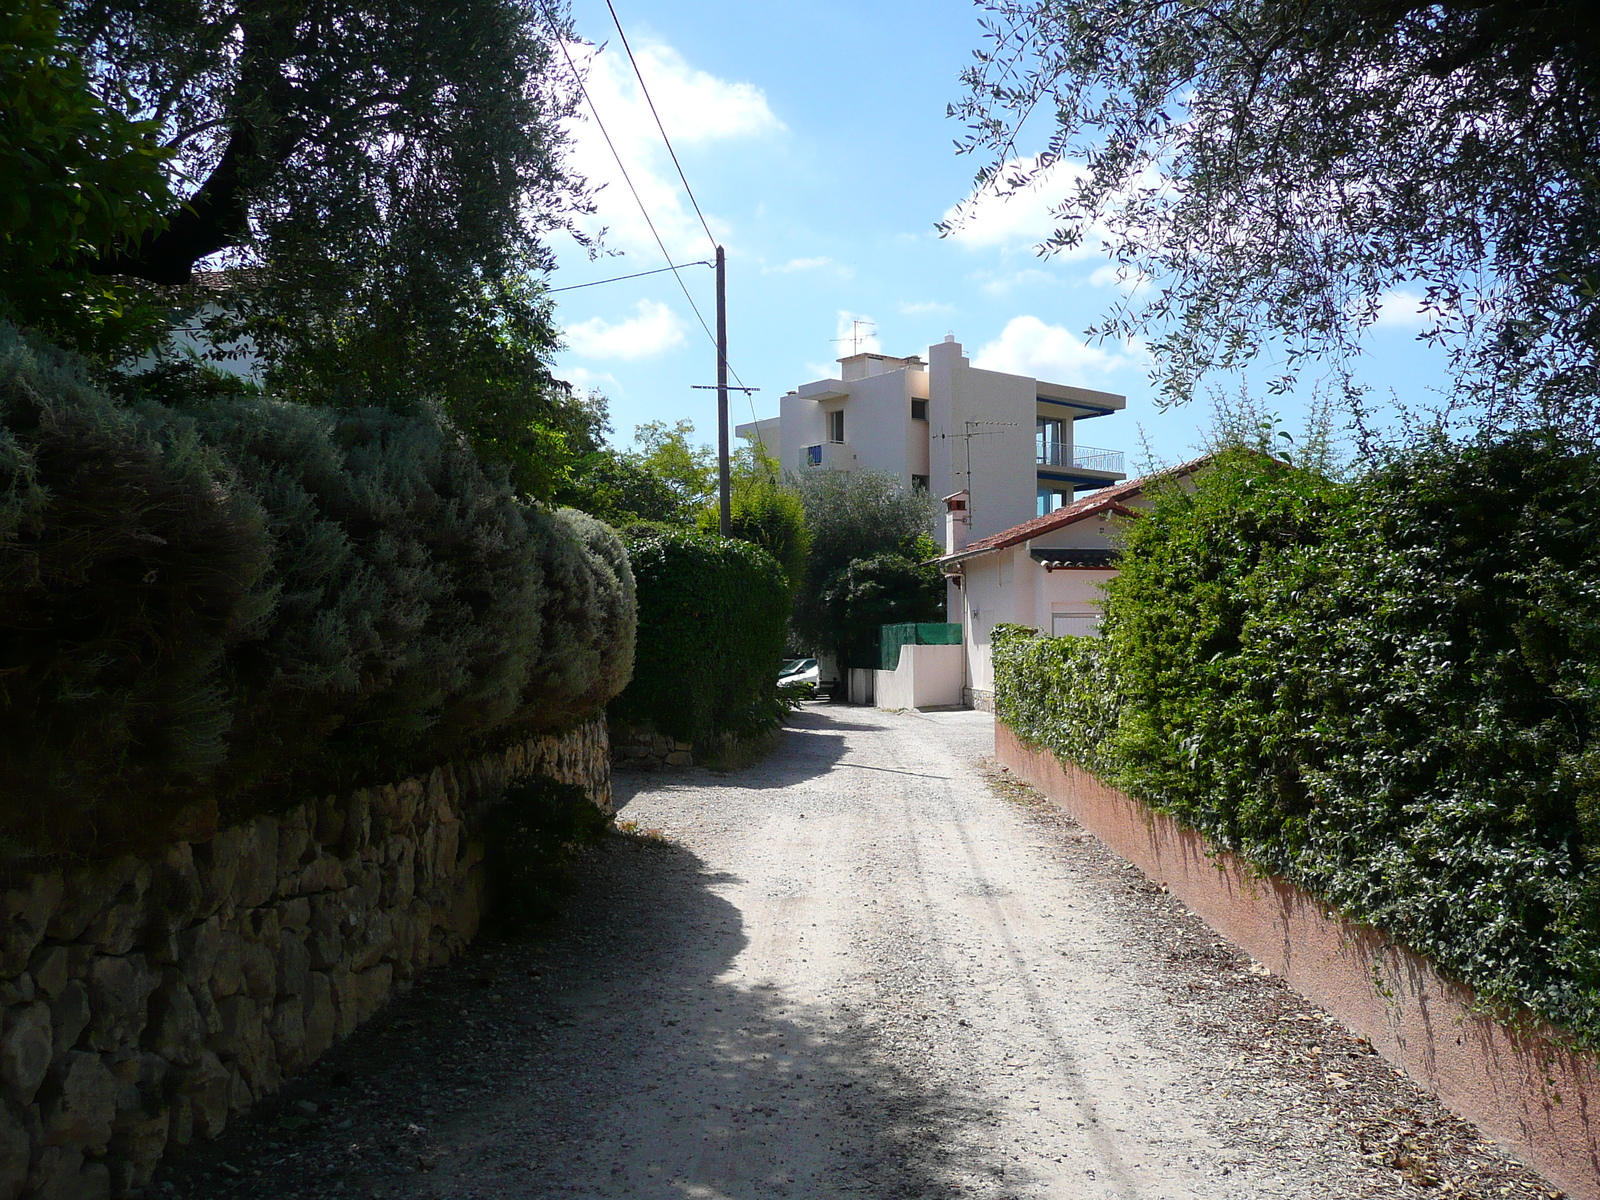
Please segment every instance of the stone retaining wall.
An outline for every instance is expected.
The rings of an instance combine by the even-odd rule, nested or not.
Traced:
[[[1281,877],[1262,874],[1231,853],[1212,853],[1201,836],[1046,750],[1023,743],[1006,725],[996,722],[996,757],[1152,880],[1162,884],[1211,926],[1369,1041],[1384,1056],[1577,1200],[1600,1200],[1600,1063],[1556,1030],[1531,1019],[1506,1025],[1478,1004],[1471,989],[1443,977],[1428,960],[1396,945],[1376,930],[1343,919]]]
[[[686,768],[695,764],[693,743],[678,740],[657,731],[649,723],[636,726],[618,728],[612,744],[613,762],[616,768],[626,770],[656,770]]]
[[[539,738],[459,767],[312,803],[220,832],[206,843],[176,843],[159,856],[135,857],[20,878],[0,894],[0,1200],[105,1200],[144,1185],[167,1149],[219,1133],[227,1121],[350,1033],[425,968],[457,954],[477,932],[485,889],[476,817],[509,781],[539,772],[585,787],[599,806],[611,811],[608,738],[603,717],[560,736]]]

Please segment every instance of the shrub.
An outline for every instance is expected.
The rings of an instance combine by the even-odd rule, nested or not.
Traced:
[[[6,524],[0,592],[8,660],[3,714],[8,808],[23,813],[64,789],[100,813],[204,794],[219,800],[226,818],[302,800],[308,793],[386,779],[572,722],[598,711],[629,678],[634,634],[632,580],[619,539],[581,513],[550,512],[520,500],[502,477],[485,472],[465,440],[431,410],[301,408],[219,380],[150,380],[138,402],[120,409],[89,387],[64,358],[47,361],[6,330]],[[62,829],[17,839],[37,849],[110,844],[95,821],[61,818]],[[163,831],[147,820],[139,831],[158,842]]]
[[[647,721],[677,739],[703,744],[715,734],[752,735],[776,727],[782,713],[775,690],[790,596],[782,569],[763,549],[748,542],[645,526],[629,534],[628,546],[637,587],[638,637],[633,680],[610,707],[614,717],[623,722]]]
[[[828,629],[828,640],[846,667],[876,668],[878,642],[882,625],[942,621],[946,607],[946,585],[939,569],[899,554],[881,554],[853,561],[831,576],[821,598]]]
[[[996,643],[997,707],[1021,735],[1071,758],[1265,868],[1283,873],[1354,919],[1369,922],[1433,960],[1495,1002],[1522,1005],[1600,1045],[1600,750],[1596,743],[1600,671],[1600,528],[1592,518],[1600,488],[1600,455],[1547,434],[1529,433],[1460,445],[1436,441],[1413,447],[1346,486],[1251,455],[1226,454],[1191,494],[1168,488],[1128,534],[1121,575],[1109,588],[1103,643],[1009,636]]]
[[[233,479],[221,459],[190,432],[163,440],[91,387],[78,360],[26,341],[10,326],[0,322],[0,833],[15,849],[111,843],[166,817],[192,799],[226,757],[229,722],[223,658],[255,627],[271,545],[262,509]]]
[[[584,847],[600,844],[611,827],[611,819],[592,802],[580,786],[560,783],[545,777],[537,777],[511,785],[489,813],[484,829],[492,920],[506,933],[519,934],[558,915],[560,901],[575,889],[571,861]]]

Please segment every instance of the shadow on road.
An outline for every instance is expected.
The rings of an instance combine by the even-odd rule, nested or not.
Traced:
[[[305,1075],[164,1176],[176,1194],[198,1197],[397,1197],[502,1198],[627,1196],[748,1200],[770,1197],[953,1197],[963,1192],[941,1182],[940,1149],[956,1126],[983,1125],[985,1117],[881,1062],[871,1037],[848,1013],[797,1006],[776,985],[737,986],[723,977],[750,937],[738,910],[717,892],[728,883],[680,844],[619,835],[591,854],[564,917],[541,935],[521,941],[483,940],[467,958],[433,972]],[[729,780],[744,787],[777,786],[827,770],[838,756],[838,738],[801,724],[777,756]]]

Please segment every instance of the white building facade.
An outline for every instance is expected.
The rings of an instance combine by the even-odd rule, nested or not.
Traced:
[[[736,434],[761,443],[786,473],[867,470],[887,473],[939,496],[966,491],[971,538],[982,538],[1071,502],[1076,491],[1103,487],[1124,479],[1121,453],[1078,445],[1075,423],[1122,410],[1126,399],[1120,395],[973,367],[952,336],[929,348],[927,360],[861,353],[840,359],[840,377],[810,382],[781,398],[778,416],[737,426]]]

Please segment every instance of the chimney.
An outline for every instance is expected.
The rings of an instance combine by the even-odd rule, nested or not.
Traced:
[[[965,548],[970,538],[971,526],[969,506],[969,494],[965,489],[944,497],[945,511],[945,554],[954,554]]]

